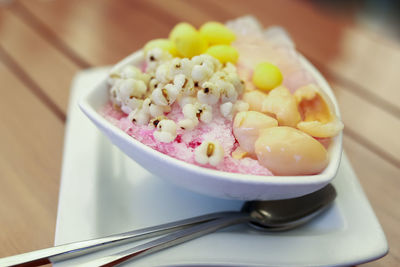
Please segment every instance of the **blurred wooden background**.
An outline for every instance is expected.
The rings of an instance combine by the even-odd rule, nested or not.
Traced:
[[[53,1],[21,0],[0,2],[0,210],[0,257],[8,256],[53,245],[63,145],[63,138],[71,79],[80,70],[92,67],[113,64],[144,45],[147,40],[166,36],[176,22],[186,21],[198,26],[209,20],[225,21],[246,14],[255,14],[264,25],[283,25],[293,37],[299,51],[312,61],[328,79],[334,90],[339,102],[345,126],[344,147],[364,189],[385,231],[390,247],[390,253],[381,259],[364,266],[400,266],[400,207],[400,140],[400,43],[396,29],[391,33],[389,28],[372,26],[367,17],[360,18],[357,14],[363,1],[340,1],[345,7],[327,5],[325,1],[227,1],[189,1],[57,0]]]

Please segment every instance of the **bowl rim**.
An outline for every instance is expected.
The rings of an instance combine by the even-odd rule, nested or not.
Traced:
[[[164,161],[172,167],[176,167],[189,172],[195,172],[199,175],[216,178],[220,180],[241,183],[259,185],[257,184],[296,185],[309,185],[319,183],[327,183],[335,177],[338,170],[342,153],[342,140],[343,130],[336,136],[328,149],[329,158],[329,162],[327,166],[321,173],[312,175],[286,176],[281,176],[271,175],[271,176],[237,173],[222,171],[200,166],[180,160],[156,150],[140,142],[104,118],[91,104],[91,100],[99,90],[104,90],[104,86],[107,82],[107,76],[101,82],[83,94],[78,103],[82,111],[91,119],[111,131],[120,138],[129,143],[129,144],[142,150],[149,155]],[[330,86],[322,75],[305,57],[298,53],[300,61],[316,80],[321,89],[328,95],[334,106],[336,117],[341,118],[338,106],[337,101]],[[142,49],[133,53],[116,64],[110,71],[116,70],[126,65],[131,64],[137,65],[145,58]],[[333,143],[336,147],[331,147]]]

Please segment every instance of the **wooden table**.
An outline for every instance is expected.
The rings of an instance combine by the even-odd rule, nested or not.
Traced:
[[[70,83],[76,72],[87,68],[115,63],[130,53],[142,47],[147,40],[166,36],[174,24],[181,21],[188,21],[199,27],[204,21],[215,20],[224,21],[245,14],[255,14],[265,26],[276,24],[286,27],[295,41],[299,50],[315,64],[329,80],[338,99],[345,124],[344,147],[387,236],[390,248],[389,254],[380,260],[367,264],[367,266],[400,266],[400,191],[400,89],[400,43],[355,22],[353,13],[338,14],[306,1],[163,1],[147,1],[65,0],[53,1],[23,0],[9,2],[0,7],[0,169],[0,257],[7,256],[53,245],[63,145],[63,138]]]

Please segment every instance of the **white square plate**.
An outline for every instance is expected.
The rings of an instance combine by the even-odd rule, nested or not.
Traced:
[[[216,211],[240,209],[243,202],[213,198],[187,191],[152,175],[113,146],[84,115],[78,108],[77,99],[107,74],[106,68],[83,71],[78,74],[72,87],[66,134],[55,243],[57,245],[145,227]],[[268,233],[258,232],[244,225],[232,227],[127,263],[128,266],[209,266],[334,266],[353,265],[377,259],[387,253],[388,247],[384,234],[345,155],[343,155],[341,166],[333,183],[338,193],[338,197],[331,208],[309,224],[289,232],[279,233]],[[56,264],[55,266],[69,266],[84,262],[99,256],[133,246],[128,244],[121,247],[99,252],[73,260]]]

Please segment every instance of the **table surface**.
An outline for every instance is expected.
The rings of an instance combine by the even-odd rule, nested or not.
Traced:
[[[363,187],[384,229],[389,243],[390,251],[385,257],[365,266],[400,266],[400,207],[400,143],[398,139],[400,131],[400,41],[388,33],[363,22],[355,12],[358,7],[350,6],[345,12],[319,4],[315,1],[211,1],[155,1],[60,0],[56,1],[23,0],[0,2],[0,24],[0,188],[0,258],[53,245],[57,207],[64,134],[69,92],[71,81],[76,72],[87,68],[113,64],[132,52],[142,47],[147,40],[166,36],[173,25],[181,21],[187,21],[197,26],[208,20],[224,21],[246,14],[253,14],[258,17],[264,26],[279,24],[285,27],[292,36],[299,50],[317,66],[329,81],[339,102],[345,126],[344,135],[344,147]]]

